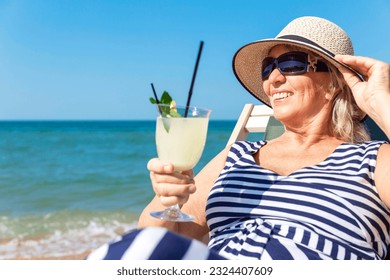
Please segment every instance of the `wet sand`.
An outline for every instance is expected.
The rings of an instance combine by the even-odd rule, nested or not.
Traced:
[[[88,255],[91,251],[92,250],[88,250],[84,252],[79,254],[66,254],[59,256],[58,254],[54,256],[44,256],[26,257],[18,257],[10,259],[7,260],[84,260]]]

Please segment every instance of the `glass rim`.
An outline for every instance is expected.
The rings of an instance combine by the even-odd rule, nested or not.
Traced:
[[[205,107],[201,107],[192,105],[188,106],[184,105],[175,105],[174,107],[182,109],[186,109],[187,108],[192,109],[196,109],[200,110],[209,111],[211,112],[213,110]],[[171,107],[171,105],[169,104],[155,104],[156,106],[161,107]]]

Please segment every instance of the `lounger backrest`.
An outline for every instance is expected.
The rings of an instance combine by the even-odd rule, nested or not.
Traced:
[[[279,136],[284,132],[284,126],[278,121],[273,117],[273,110],[269,107],[265,105],[260,105],[246,104],[243,109],[240,115],[233,131],[227,144],[230,145],[236,141],[246,140],[250,133],[264,133],[264,139],[270,140]]]

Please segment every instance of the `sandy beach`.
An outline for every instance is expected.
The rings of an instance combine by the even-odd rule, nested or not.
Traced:
[[[78,254],[68,254],[64,253],[64,255],[58,256],[46,256],[38,257],[40,256],[32,257],[18,257],[6,260],[84,260],[88,255],[91,251],[92,250],[86,250],[85,252]]]

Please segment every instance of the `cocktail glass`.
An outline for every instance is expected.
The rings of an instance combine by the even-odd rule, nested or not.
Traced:
[[[192,169],[198,162],[201,157],[206,141],[209,119],[211,110],[195,107],[176,106],[174,109],[169,105],[164,105],[158,104],[159,114],[156,121],[156,142],[158,157],[164,162],[173,163],[175,172],[180,172]],[[185,214],[180,211],[179,205],[169,206],[163,211],[150,212],[151,216],[163,220],[179,222],[186,222],[194,220],[192,216]]]

